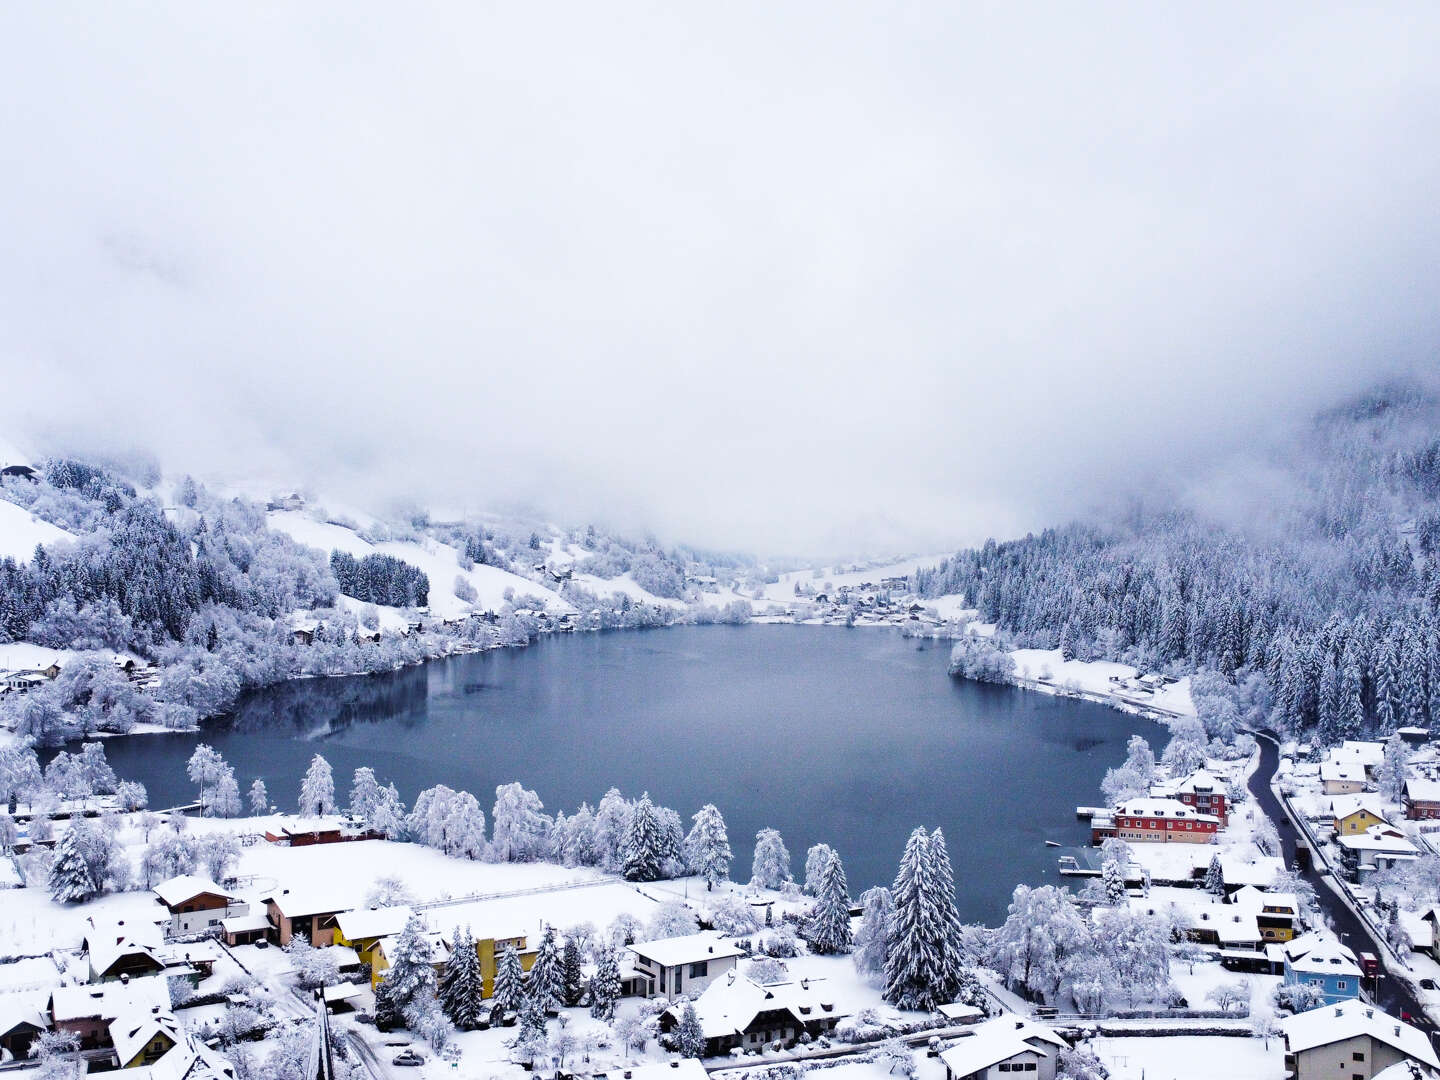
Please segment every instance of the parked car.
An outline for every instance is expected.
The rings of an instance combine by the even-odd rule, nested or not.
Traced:
[[[392,1064],[399,1066],[422,1066],[425,1062],[425,1058],[421,1055],[412,1049],[406,1049],[399,1054],[392,1060]]]

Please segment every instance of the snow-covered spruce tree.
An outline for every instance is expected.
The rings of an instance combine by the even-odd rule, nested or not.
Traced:
[[[961,943],[965,928],[954,901],[955,893],[954,876],[943,831],[938,826],[930,834],[930,852],[931,860],[926,880],[930,898],[929,905],[937,914],[937,948],[941,957],[943,978],[942,989],[953,999],[955,988],[959,984],[965,969]]]
[[[1218,898],[1223,898],[1225,894],[1225,886],[1223,869],[1218,852],[1212,856],[1206,871],[1204,882],[1205,891]]]
[[[322,816],[333,812],[336,808],[334,783],[332,769],[323,756],[315,754],[302,781],[299,803],[299,814],[303,817]]]
[[[834,853],[829,844],[817,843],[808,849],[806,858],[804,883],[802,890],[805,895],[813,897],[818,896],[822,877],[828,864],[830,856]]]
[[[418,1011],[423,1011],[434,999],[436,982],[430,943],[420,916],[412,914],[398,937],[390,968],[386,970],[384,977],[389,1000],[394,1009],[409,1021]]]
[[[252,816],[262,816],[266,814],[269,808],[268,791],[263,778],[256,777],[249,789],[248,798],[249,806]]]
[[[884,998],[897,1008],[930,1010],[950,999],[939,989],[942,978],[942,959],[936,948],[936,913],[927,909],[928,891],[925,880],[930,859],[930,835],[921,827],[914,830],[907,841],[893,888],[894,910],[892,936],[886,964]]]
[[[790,865],[790,856],[779,831],[772,828],[764,828],[757,833],[752,864],[751,886],[775,890],[781,889],[793,880]]]
[[[721,812],[712,804],[706,804],[693,817],[693,825],[685,843],[690,871],[704,878],[708,891],[713,890],[715,884],[728,879],[732,853],[728,840],[727,829]]]
[[[53,900],[62,903],[73,903],[87,900],[99,891],[99,884],[94,881],[89,864],[82,849],[81,838],[77,829],[72,825],[62,835],[54,850],[54,858],[48,875],[48,889]]]
[[[536,1060],[546,1049],[546,1013],[531,995],[526,995],[519,1009],[518,1026],[514,1047],[524,1060],[534,1064]]]
[[[573,936],[567,936],[561,955],[561,1000],[566,1007],[573,1007],[579,1005],[585,991],[585,982],[582,969],[582,959],[578,944]]]
[[[621,845],[621,872],[628,881],[656,881],[662,876],[664,859],[664,841],[659,820],[647,792],[636,805],[632,814]]]
[[[616,1004],[620,996],[622,988],[616,949],[610,946],[602,946],[597,961],[597,970],[591,981],[590,988],[591,998],[590,1015],[594,1018],[608,1023],[614,1020]]]
[[[854,938],[852,960],[859,974],[873,978],[884,976],[890,945],[894,913],[893,897],[889,889],[883,886],[876,886],[864,892],[859,899],[864,912]]]
[[[1105,897],[1105,902],[1113,906],[1124,903],[1126,898],[1126,887],[1123,873],[1118,862],[1114,859],[1106,859],[1102,864],[1102,881]]]
[[[817,898],[811,908],[802,933],[813,952],[820,954],[844,953],[851,948],[850,900],[845,872],[839,854],[827,846],[825,866],[819,873]]]
[[[703,1055],[705,1047],[704,1033],[692,1000],[686,1000],[681,1010],[680,1017],[674,1033],[675,1045],[681,1055],[690,1058],[698,1058]]]
[[[595,842],[600,858],[600,865],[607,870],[620,870],[624,860],[624,841],[627,834],[633,810],[619,790],[612,787],[603,796],[595,812]]]
[[[473,936],[469,928],[456,927],[453,933],[450,954],[442,970],[438,984],[438,997],[440,1005],[449,1021],[461,1030],[471,1030],[478,1026],[483,993],[483,979]]]
[[[498,1015],[508,1012],[518,1012],[527,995],[526,976],[517,951],[513,945],[507,945],[501,954],[493,984],[492,1005]]]
[[[543,1015],[548,1015],[558,1011],[563,997],[564,987],[560,954],[553,926],[546,926],[533,966],[528,975],[528,999],[537,1005]]]

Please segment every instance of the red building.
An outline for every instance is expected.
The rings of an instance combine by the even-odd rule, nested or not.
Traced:
[[[1128,842],[1163,842],[1212,843],[1221,826],[1220,819],[1210,814],[1202,814],[1192,807],[1176,799],[1164,798],[1146,798],[1131,800],[1117,807],[1113,815],[1113,835]]]
[[[1217,817],[1222,828],[1228,824],[1228,799],[1224,788],[1219,781],[1202,768],[1181,780],[1160,782],[1151,786],[1151,796],[1175,799],[1195,809],[1201,814]]]

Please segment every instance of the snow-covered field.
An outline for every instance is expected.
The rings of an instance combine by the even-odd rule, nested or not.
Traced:
[[[1253,1038],[1191,1036],[1123,1038],[1101,1037],[1093,1039],[1089,1045],[1109,1071],[1111,1080],[1213,1080],[1218,1076],[1248,1080],[1279,1080],[1286,1075],[1282,1040],[1276,1037],[1265,1040]]]
[[[37,518],[24,508],[8,501],[0,500],[0,558],[10,557],[22,562],[28,562],[38,544],[46,545],[74,539],[72,534],[50,523]]]
[[[765,586],[765,599],[782,603],[794,601],[796,584],[804,584],[819,589],[828,584],[835,589],[844,586],[857,587],[865,582],[879,583],[881,578],[907,576],[922,567],[930,567],[949,557],[950,553],[935,555],[919,556],[884,565],[879,565],[857,571],[843,570],[832,567],[821,569],[818,577],[813,570],[799,570],[780,575],[778,581]]]
[[[1133,666],[1106,661],[1064,660],[1061,650],[1020,649],[1010,652],[1016,663],[1015,676],[1025,680],[1044,680],[1059,689],[1074,689],[1088,693],[1118,697],[1138,707],[1153,707],[1185,715],[1194,715],[1195,709],[1190,693],[1190,684],[1188,676],[1165,686],[1150,694],[1138,693],[1119,686],[1111,678],[1130,679],[1141,673]]]
[[[505,602],[505,592],[512,589],[514,596],[531,595],[539,598],[551,612],[558,614],[573,610],[572,606],[550,589],[497,567],[476,565],[467,570],[460,568],[458,549],[434,540],[369,542],[350,528],[317,520],[300,511],[277,510],[267,513],[267,523],[273,529],[283,532],[299,543],[328,552],[338,549],[360,558],[375,553],[392,556],[425,572],[430,582],[429,605],[432,614],[442,618],[458,617],[476,608],[498,610]],[[454,592],[456,577],[464,578],[475,590],[479,598],[472,604],[460,599]]]

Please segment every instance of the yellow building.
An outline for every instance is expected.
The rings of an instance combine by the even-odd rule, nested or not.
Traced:
[[[371,979],[372,988],[379,981],[375,973],[381,940],[400,934],[413,912],[409,906],[400,906],[343,912],[335,917],[334,942],[338,945],[348,946],[354,950],[362,963],[369,964],[372,972]]]
[[[372,991],[390,965],[389,950],[393,950],[395,941],[414,912],[408,905],[344,912],[335,917],[334,943],[352,948],[363,963],[370,965]],[[475,946],[484,986],[484,998],[492,997],[499,960],[507,946],[515,946],[523,970],[530,971],[538,952],[527,949],[526,934],[508,936],[476,939]],[[431,931],[426,934],[431,944],[432,963],[438,974],[449,956],[451,943],[447,934]]]
[[[1332,799],[1330,807],[1334,830],[1337,836],[1356,835],[1364,835],[1372,825],[1387,825],[1381,806],[1373,796],[1350,795]]]
[[[528,972],[533,966],[538,954],[538,950],[527,950],[525,934],[504,938],[477,939],[476,945],[483,981],[483,997],[488,998],[493,997],[495,977],[497,973],[499,960],[507,947],[512,946],[516,949],[523,970]]]

